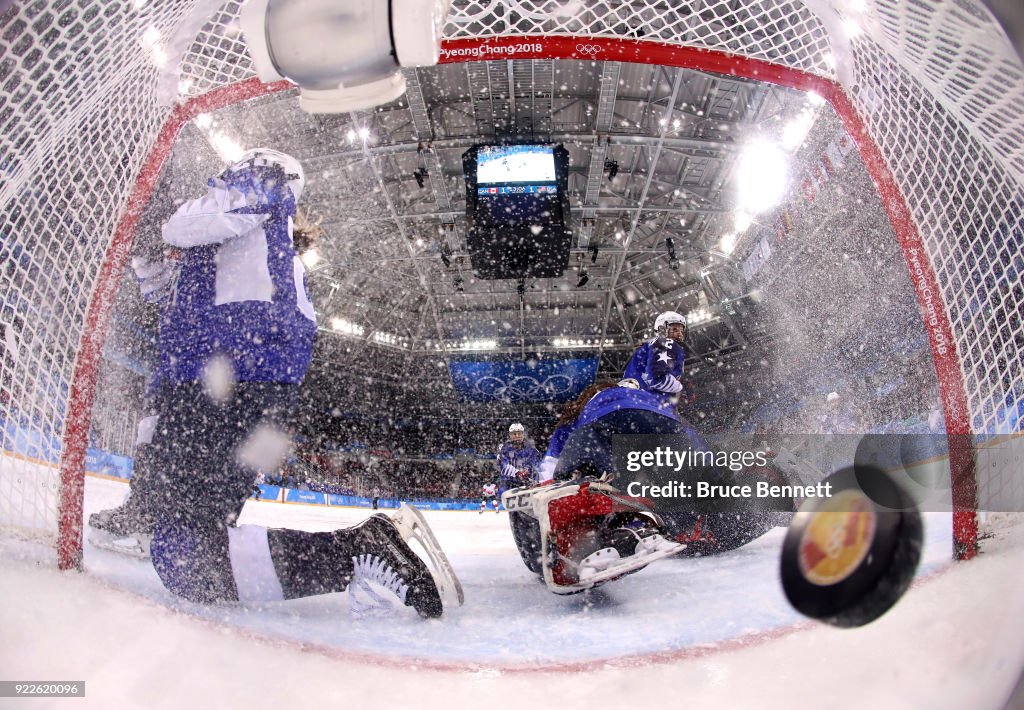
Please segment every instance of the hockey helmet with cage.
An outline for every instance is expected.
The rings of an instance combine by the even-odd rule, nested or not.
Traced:
[[[656,318],[654,326],[657,334],[664,337],[667,333],[668,326],[677,324],[682,325],[685,332],[686,324],[686,318],[677,312],[667,311],[662,313]]]
[[[517,422],[509,426],[509,441],[517,448],[521,448],[525,443],[525,428],[522,424]]]
[[[303,168],[297,159],[285,153],[269,148],[257,148],[248,151],[235,161],[224,173],[237,172],[252,167],[275,167],[282,170],[288,185],[291,189],[296,203],[300,199],[304,186],[305,178]]]

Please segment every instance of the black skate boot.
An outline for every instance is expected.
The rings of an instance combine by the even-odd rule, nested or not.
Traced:
[[[405,606],[411,606],[424,618],[439,618],[444,611],[441,596],[428,566],[413,552],[392,520],[384,514],[375,514],[351,530],[358,535],[350,539],[353,570],[349,588],[350,605],[354,614],[360,615],[372,610],[388,609],[387,600],[378,591],[382,589],[394,594]]]
[[[412,606],[423,618],[436,618],[442,614],[444,605],[459,606],[463,603],[462,587],[422,514],[404,503],[392,518],[378,512],[355,526],[328,532],[310,532],[288,529],[274,529],[267,531],[270,554],[285,600],[349,590],[350,609],[354,616],[385,615],[396,611],[395,597],[405,606]],[[427,558],[420,558],[407,542],[416,540]]]
[[[618,552],[620,558],[625,558],[636,554],[638,545],[646,539],[654,535],[664,535],[664,530],[652,517],[639,513],[620,513],[612,516],[608,523],[608,528],[602,539],[604,548],[611,548]]]
[[[154,525],[152,520],[150,520],[129,501],[119,507],[105,510],[89,515],[89,526],[94,529],[105,532],[117,537],[122,537],[137,534],[152,534]]]
[[[643,569],[649,562],[678,552],[684,547],[666,537],[664,527],[650,515],[637,512],[624,512],[611,515],[600,535],[600,548],[587,556],[579,563],[579,582],[593,581],[594,585],[619,578]]]
[[[100,511],[89,516],[88,524],[91,529],[89,539],[93,546],[143,559],[150,557],[149,549],[155,525],[154,521],[129,499],[119,507]]]

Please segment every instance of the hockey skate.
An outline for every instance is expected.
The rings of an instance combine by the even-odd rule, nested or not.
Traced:
[[[445,605],[461,606],[464,600],[462,588],[447,558],[424,518],[415,508],[403,503],[398,512],[392,517],[377,513],[360,524],[360,532],[365,538],[360,550],[353,558],[354,565],[353,576],[348,587],[350,608],[354,616],[376,616],[393,612],[393,605],[382,592],[389,592],[407,606],[413,606],[420,615],[426,618],[435,618],[441,615]],[[425,562],[407,543],[414,538],[423,550],[430,563]]]
[[[559,594],[570,594],[586,590],[640,570],[652,562],[682,552],[687,545],[667,539],[658,516],[640,502],[624,496],[612,486],[602,481],[560,483],[530,495],[534,516],[539,523],[542,576],[550,591]]]
[[[89,516],[89,541],[92,546],[101,549],[111,551],[137,559],[146,560],[150,559],[150,545],[153,535],[153,524],[132,502],[130,498],[119,507],[98,512]]]
[[[608,523],[608,527],[602,536],[603,547],[583,558],[578,565],[578,577],[581,584],[595,585],[638,571],[654,560],[680,552],[687,546],[668,539],[657,522],[648,515],[621,513],[614,516]]]

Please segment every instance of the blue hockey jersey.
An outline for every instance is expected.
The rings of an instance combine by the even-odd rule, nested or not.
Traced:
[[[685,357],[685,349],[672,339],[657,337],[646,342],[636,350],[626,367],[623,377],[636,379],[642,389],[664,396],[679,393],[683,388],[681,382]]]
[[[597,393],[585,406],[576,422],[576,427],[581,427],[604,416],[609,413],[624,409],[637,409],[655,412],[680,422],[680,418],[673,407],[655,393],[624,387],[611,387]]]
[[[568,438],[577,428],[596,420],[609,413],[623,409],[639,409],[652,411],[678,421],[680,418],[673,407],[661,397],[643,390],[621,387],[611,387],[597,393],[585,406],[578,419],[574,422],[557,427],[553,433],[541,464],[539,480],[542,482],[553,478],[555,468]]]
[[[531,445],[524,443],[519,447],[508,441],[503,444],[498,453],[497,460],[498,470],[503,488],[536,482],[540,462],[540,455],[537,449]],[[528,471],[528,480],[524,480],[518,476],[521,470]]]
[[[554,431],[540,469],[540,482],[552,479],[560,457],[567,441],[574,431],[611,413],[623,410],[644,410],[654,412],[680,423],[679,431],[689,436],[694,450],[709,450],[701,435],[687,422],[680,417],[672,404],[658,394],[626,387],[610,387],[599,392],[590,399],[575,422],[561,425]]]
[[[174,294],[162,311],[160,338],[160,371],[165,383],[198,381],[211,358],[223,357],[231,364],[236,381],[299,383],[309,367],[316,328],[314,310],[306,289],[305,270],[292,245],[292,222],[296,208],[293,194],[286,184],[266,168],[253,167],[210,180],[208,194],[183,204],[163,226],[162,237],[167,244],[182,250]]]

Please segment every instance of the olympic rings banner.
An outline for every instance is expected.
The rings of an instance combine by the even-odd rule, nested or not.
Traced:
[[[452,361],[449,366],[454,387],[463,398],[479,402],[566,402],[575,398],[589,385],[595,381],[598,365],[598,357],[550,360],[546,359],[533,359],[525,361]]]

